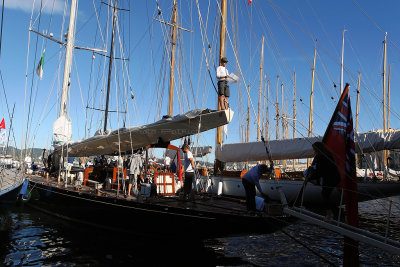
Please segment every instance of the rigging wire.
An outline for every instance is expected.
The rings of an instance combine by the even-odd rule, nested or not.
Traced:
[[[28,147],[29,139],[29,134],[31,123],[32,118],[31,117],[31,108],[32,104],[33,88],[34,77],[33,75],[31,79],[30,92],[29,96],[30,94],[28,109],[28,116],[26,125],[25,142],[25,146],[23,147],[27,148]],[[34,58],[34,62],[36,62],[37,55],[37,51],[39,39],[39,36],[36,36],[35,49]],[[40,16],[43,8],[42,4],[42,0],[41,0],[40,11],[39,9],[39,14]],[[38,29],[40,30],[41,15],[40,17],[39,15]],[[35,70],[35,64],[33,67],[33,74]]]
[[[283,20],[281,16],[278,12],[274,5],[272,6],[281,23],[292,39],[295,43],[298,48],[306,59],[308,62],[308,59],[305,54],[305,52],[301,49],[300,45],[292,33],[288,28],[286,24]],[[328,88],[320,77],[318,73],[317,71],[317,78],[321,84],[325,87],[326,91],[329,91]],[[289,72],[288,68],[285,61],[284,63],[285,68],[287,72],[288,74]],[[293,81],[290,77],[291,83],[293,83]],[[269,1],[272,3],[272,0]],[[321,95],[324,96],[324,94]]]
[[[154,95],[150,106],[153,106],[154,98],[156,98],[156,104],[159,108],[158,113],[158,115],[156,114],[155,120],[160,119],[161,117],[163,99],[165,90],[168,90],[168,86],[165,86],[167,75],[167,68],[172,65],[171,64],[171,60],[169,56],[170,54],[168,50],[168,48],[172,46],[171,41],[170,43],[169,31],[167,30],[167,26],[162,23],[160,24],[162,33],[163,41],[164,45],[160,44],[160,48],[162,45],[162,49],[158,50],[162,52],[162,63],[160,66],[160,73],[159,77],[160,77],[159,81],[161,81],[161,77],[163,82],[164,83],[158,83],[159,87],[158,87],[157,91],[162,93],[156,93],[156,95]],[[165,20],[162,14],[161,15],[161,20],[165,21]],[[149,112],[148,116],[147,120],[148,120],[151,114]],[[172,20],[172,11],[171,14],[170,20]],[[164,72],[162,73],[163,68]]]
[[[52,93],[55,87],[57,80],[58,73],[60,72],[61,66],[61,61],[59,61],[57,71],[54,76],[52,84],[45,103],[43,107],[42,108],[41,114],[39,118],[40,118],[33,132],[34,133],[33,136],[34,138],[31,145],[28,145],[28,147],[34,147],[35,141],[38,134],[37,134],[43,121],[44,121],[51,112],[56,104],[58,102],[55,102],[47,113],[46,114],[47,107],[50,101]]]
[[[367,12],[363,9],[361,7],[356,0],[352,0],[353,2],[362,12],[371,22],[382,34],[386,34],[386,32],[373,20],[371,16],[369,16]],[[400,51],[400,46],[396,43],[390,38],[386,39],[398,50]]]
[[[284,22],[283,23],[282,17],[278,14],[281,13],[284,15],[304,33],[314,42],[313,38],[310,32],[306,30],[302,27],[295,21],[283,10],[278,6],[271,0],[269,1],[274,8],[274,10],[277,15],[287,31],[294,41],[296,43],[293,33],[292,35]],[[317,80],[318,79],[320,79],[320,81],[326,89],[331,87],[326,86],[322,79],[321,78],[318,71],[316,71]],[[307,56],[306,57],[303,51],[303,53],[304,57],[309,64],[311,64],[310,61]],[[328,71],[326,70],[328,76],[333,81],[332,77]],[[300,51],[302,51],[300,46],[298,45]],[[263,14],[262,10],[260,12]],[[323,26],[324,25],[320,26],[323,27]]]
[[[4,11],[5,5],[4,7],[5,1],[6,0],[3,0],[2,6],[1,19],[1,23],[0,38],[0,57],[1,55],[2,42],[3,32],[3,27],[4,15]]]
[[[96,19],[98,27],[96,27],[96,36],[99,31],[100,35],[103,45],[103,47],[105,47],[107,46],[103,36],[101,28],[101,24],[99,20],[99,14],[101,14],[102,6],[101,4],[100,7],[99,13],[97,10],[94,0],[92,2],[93,4],[94,12],[96,16]]]
[[[317,72],[317,78],[319,76]],[[347,72],[350,71],[346,69]],[[353,77],[353,79],[354,79],[354,78]]]
[[[27,126],[26,137],[26,141],[25,139],[26,144],[25,147],[29,147],[31,143],[32,147],[35,143],[36,135],[33,135],[33,140],[30,140],[30,135],[31,129],[33,122],[33,116],[35,109],[36,105],[35,105],[37,98],[39,90],[39,80],[38,80],[35,87],[35,94],[33,102],[33,107],[31,111],[29,107]],[[53,1],[53,5],[52,7],[51,14],[48,26],[50,29],[52,22],[55,5],[55,1]],[[45,105],[42,110],[42,114],[41,118],[34,131],[36,133],[38,130],[42,120],[45,109]],[[40,29],[41,15],[41,13],[44,7],[42,1],[41,2],[41,9],[38,16],[39,20],[38,28]],[[33,75],[31,80],[32,82],[31,87],[30,100],[30,104],[31,106],[34,76],[34,72],[33,70]],[[47,45],[47,39],[45,39],[42,44],[42,49],[44,52]],[[37,42],[36,44],[35,61],[33,62],[36,62],[37,47]],[[49,57],[50,61],[52,57]],[[38,43],[38,38],[37,41]],[[47,102],[46,105],[47,107]],[[31,116],[32,113],[32,118]]]
[[[332,52],[333,50],[335,54],[338,59],[340,56],[339,52],[337,50],[325,28],[313,6],[311,4],[309,0],[306,0],[307,3],[313,14],[318,22],[318,23],[322,29],[323,33],[324,33],[326,38],[331,46]]]
[[[1,69],[0,71],[0,76],[3,90],[6,106],[9,118],[10,122],[11,121],[11,117],[10,110],[6,93],[3,79]],[[1,57],[2,39],[3,35],[3,31],[4,13],[4,7],[5,9],[4,3],[5,1],[3,0],[2,10],[1,15],[1,21],[0,40],[0,57]],[[15,129],[11,128],[12,133],[14,142],[14,146],[16,147],[16,141],[15,137],[14,130]],[[6,152],[7,154],[7,151]]]
[[[207,26],[204,26],[204,24],[201,13],[198,0],[196,0],[196,2],[199,18],[200,30],[202,41],[203,53],[206,55],[205,42],[207,42],[207,45],[210,56],[210,59],[212,56],[212,52],[210,48],[211,46],[208,40],[208,38],[206,32]],[[214,89],[216,93],[218,93],[213,79],[210,71],[208,58],[207,55],[204,56],[207,70],[208,73]],[[209,3],[208,12],[209,12],[210,4],[210,0]],[[207,13],[207,22],[208,20],[208,15],[209,13]],[[204,29],[204,33],[203,31]]]
[[[3,77],[1,69],[0,72],[0,77],[2,86],[5,99],[7,110],[10,122],[12,120],[12,116],[10,112],[8,101],[5,89]],[[15,129],[11,128],[11,132],[13,136],[14,143],[14,147],[17,147],[15,135],[14,130]],[[0,42],[1,44],[1,39]],[[7,154],[7,151],[6,152]]]

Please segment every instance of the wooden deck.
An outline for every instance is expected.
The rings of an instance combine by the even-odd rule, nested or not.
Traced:
[[[122,190],[118,191],[114,189],[110,190],[98,189],[97,191],[94,187],[82,185],[78,187],[71,185],[57,184],[57,180],[51,177],[47,183],[45,178],[37,175],[30,175],[28,178],[35,182],[67,190],[105,197],[119,199],[124,199],[129,201],[167,206],[173,208],[181,208],[199,211],[220,213],[233,215],[246,216],[254,216],[254,214],[248,214],[246,207],[245,200],[237,199],[233,198],[213,196],[196,192],[191,200],[183,200],[182,197],[176,196],[165,196],[145,197],[127,196],[125,197]],[[265,217],[271,216],[264,212],[260,212],[256,216]],[[280,213],[276,214],[276,207],[275,207],[273,215],[281,215]],[[268,206],[266,210],[271,210]]]

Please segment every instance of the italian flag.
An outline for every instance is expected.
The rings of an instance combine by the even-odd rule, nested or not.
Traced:
[[[43,70],[44,60],[45,50],[44,50],[41,57],[37,67],[36,69],[36,73],[39,77],[41,81],[42,80],[43,74]]]

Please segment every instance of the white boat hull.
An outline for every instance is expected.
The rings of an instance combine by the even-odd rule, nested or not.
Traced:
[[[362,182],[358,183],[359,201],[364,201],[387,197],[395,195],[400,195],[400,182],[379,182]],[[289,203],[293,203],[297,196],[304,182],[300,180],[275,180],[269,179],[267,180],[260,180],[260,184],[264,192],[273,200],[280,201],[278,189],[280,187],[283,191]],[[210,176],[209,191],[214,194],[243,198],[245,197],[245,192],[241,178],[231,177],[218,177]],[[305,190],[303,201],[304,205],[316,206],[320,206],[323,202],[321,194],[321,186],[318,186],[311,183],[308,183]],[[331,201],[340,205],[341,193],[339,189],[333,189],[331,196]],[[207,176],[202,176],[200,180],[206,180]]]

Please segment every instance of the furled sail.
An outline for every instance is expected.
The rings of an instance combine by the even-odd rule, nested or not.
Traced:
[[[55,148],[55,152],[68,151],[68,157],[74,157],[104,155],[118,153],[118,151],[129,151],[147,146],[153,144],[164,143],[184,137],[202,132],[230,123],[234,113],[231,109],[218,111],[206,109],[199,109],[190,111],[184,114],[180,114],[173,117],[164,118],[154,123],[142,126],[122,128],[112,131],[102,135],[97,135],[84,140],[66,144],[62,147],[60,146]]]
[[[205,146],[201,147],[194,147],[190,148],[190,150],[192,153],[194,157],[202,157],[212,152],[212,147],[210,146]],[[169,149],[166,151],[166,155],[167,155],[171,158],[175,158],[178,151]],[[183,152],[181,149],[181,153],[183,154]]]
[[[314,157],[312,146],[314,142],[323,140],[321,136],[307,138],[309,137],[291,139],[275,140],[267,142],[268,149],[271,155],[273,160],[296,159]],[[216,150],[216,158],[223,162],[240,162],[266,160],[267,158],[266,151],[263,142],[250,142],[248,143],[238,143],[217,145]],[[368,153],[383,150],[396,149],[400,149],[400,130],[392,130],[385,133],[381,131],[374,131],[355,134],[356,153]]]
[[[64,115],[62,116],[61,116],[53,123],[53,127],[54,141],[56,145],[60,145],[65,143],[71,141],[72,131],[72,127],[70,119],[69,119]]]

